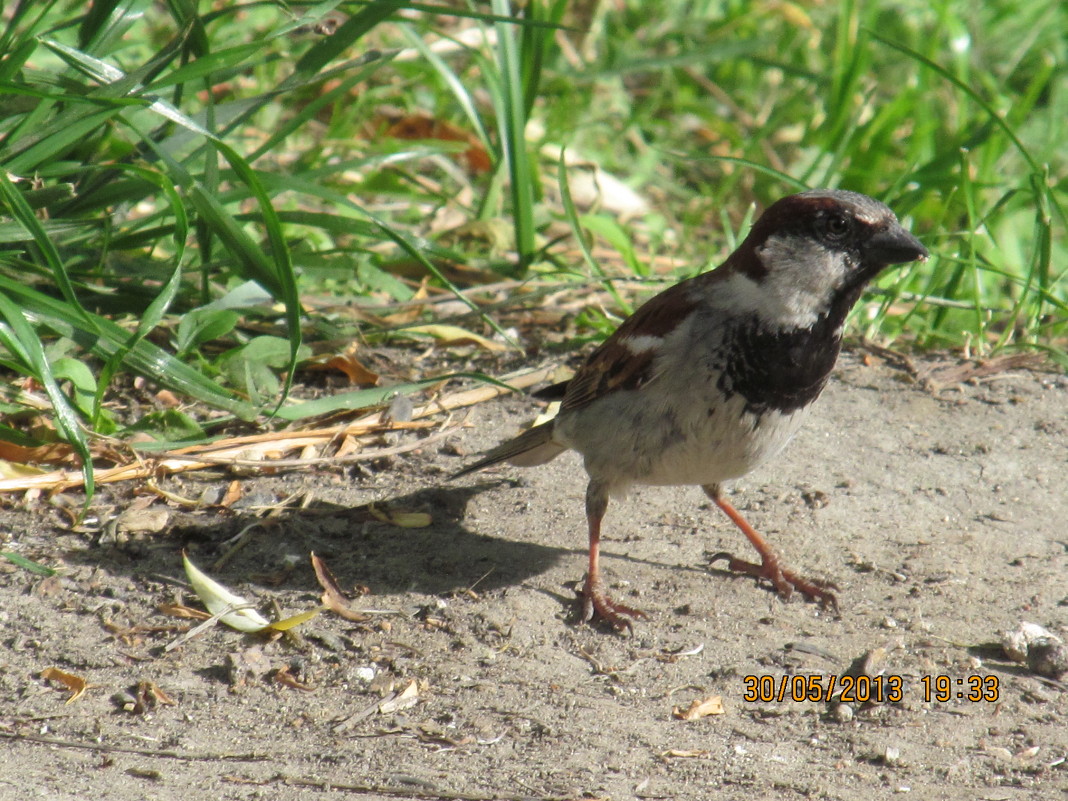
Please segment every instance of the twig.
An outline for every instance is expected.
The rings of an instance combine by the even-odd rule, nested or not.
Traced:
[[[348,424],[310,431],[288,431],[244,436],[152,455],[140,453],[136,462],[94,472],[96,484],[144,479],[159,475],[182,472],[220,465],[266,468],[296,468],[327,464],[343,464],[407,452],[449,435],[451,431],[441,432],[414,443],[334,457],[271,460],[250,458],[249,453],[283,452],[326,446],[341,437],[356,436],[391,430],[427,427],[426,423],[390,421],[387,410],[366,415]],[[412,418],[422,418],[489,400],[512,390],[524,389],[549,377],[556,367],[549,366],[505,375],[500,380],[509,386],[486,385],[444,396],[416,408]],[[0,480],[0,493],[33,489],[62,490],[83,485],[81,472],[57,470],[46,474]]]
[[[132,747],[109,745],[80,741],[66,740],[49,736],[15,732],[0,731],[0,736],[13,740],[108,753],[123,753],[168,759],[188,761],[268,761],[270,756],[262,754],[223,754],[152,750]]]
[[[196,637],[206,630],[215,627],[224,616],[236,611],[243,609],[251,608],[253,604],[242,604],[237,606],[230,604],[183,634],[174,640],[166,644],[163,649],[163,653],[167,653]]]
[[[244,459],[236,457],[189,454],[172,457],[180,460],[186,458],[193,463],[204,463],[214,465],[259,467],[266,468],[296,468],[326,465],[341,465],[354,462],[370,460],[412,451],[445,438],[456,432],[460,427],[452,427],[435,433],[417,441],[391,447],[353,453],[338,457],[329,456],[294,459],[274,459],[270,460]]]
[[[362,794],[375,794],[406,798],[430,799],[444,801],[565,801],[570,797],[556,796],[536,796],[509,794],[457,792],[435,789],[420,782],[420,786],[407,787],[392,785],[338,783],[331,781],[288,777],[280,774],[277,778],[289,786],[314,788],[333,791],[344,791]]]

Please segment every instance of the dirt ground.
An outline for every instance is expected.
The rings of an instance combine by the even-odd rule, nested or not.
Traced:
[[[45,579],[0,559],[0,799],[309,799],[313,798],[550,799],[843,799],[905,797],[959,801],[1068,798],[1068,686],[1011,661],[998,644],[1002,632],[1028,620],[1068,639],[1068,378],[1048,372],[1004,372],[931,390],[890,365],[847,353],[809,423],[780,458],[736,485],[732,500],[800,572],[832,579],[839,585],[840,618],[799,600],[785,603],[763,586],[707,565],[709,554],[724,550],[748,557],[746,541],[696,488],[645,488],[609,508],[603,564],[616,597],[649,613],[630,638],[574,622],[574,586],[585,570],[584,473],[573,453],[534,470],[499,469],[450,483],[445,478],[470,454],[512,434],[536,414],[536,403],[516,397],[477,406],[462,437],[374,466],[240,478],[245,497],[231,510],[171,510],[162,532],[71,532],[67,517],[46,504],[7,497],[0,515],[0,549],[65,569]],[[362,623],[324,613],[275,642],[217,626],[165,652],[193,623],[158,611],[176,598],[198,607],[181,570],[182,548],[207,572],[267,611],[274,598],[285,615],[314,608],[320,595],[307,555],[323,556],[344,588],[368,587],[355,606],[372,611]],[[796,686],[825,687],[851,669],[856,689],[897,691],[867,704],[790,699]],[[180,496],[216,498],[234,476],[203,472],[163,480],[161,485]],[[429,528],[401,528],[373,517],[368,503],[431,514]],[[287,498],[304,500],[246,533],[246,544],[221,567],[213,564],[265,508]],[[133,502],[135,486],[102,489],[94,513],[109,519]],[[76,701],[40,674],[50,666],[87,679],[91,687]],[[137,705],[137,683],[152,682],[164,695]],[[709,713],[687,721],[674,715],[706,699]],[[948,676],[950,699],[925,698],[941,687]],[[973,676],[986,699],[968,701]]]

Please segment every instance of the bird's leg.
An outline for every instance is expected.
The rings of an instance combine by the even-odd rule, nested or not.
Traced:
[[[592,480],[588,485],[586,497],[586,511],[589,530],[589,566],[583,589],[583,600],[582,617],[583,621],[590,621],[595,615],[612,625],[615,630],[632,632],[633,628],[628,616],[633,618],[646,617],[642,611],[614,602],[608,595],[602,583],[599,566],[599,547],[601,523],[608,506],[608,492],[606,487],[598,482]]]
[[[713,501],[745,535],[761,557],[760,564],[740,560],[725,552],[714,554],[711,562],[726,558],[729,571],[742,573],[769,580],[784,599],[788,599],[795,589],[811,600],[818,602],[822,606],[838,611],[837,597],[832,590],[838,588],[832,583],[816,579],[808,579],[781,565],[777,554],[769,544],[724,497],[720,485],[708,485],[701,487]]]

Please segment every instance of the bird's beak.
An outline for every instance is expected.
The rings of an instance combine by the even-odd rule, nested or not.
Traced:
[[[884,265],[899,264],[917,261],[926,261],[929,256],[929,252],[917,238],[899,225],[894,225],[876,233],[868,239],[864,246],[865,261]]]

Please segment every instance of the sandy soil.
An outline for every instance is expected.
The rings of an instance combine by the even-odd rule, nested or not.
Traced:
[[[574,586],[584,571],[583,471],[573,454],[535,470],[501,469],[449,484],[444,476],[464,463],[455,446],[472,453],[510,434],[535,414],[535,404],[518,397],[479,406],[462,440],[367,468],[239,479],[246,496],[233,510],[171,511],[164,531],[71,532],[66,516],[41,501],[29,509],[9,497],[0,518],[0,547],[66,569],[47,580],[0,560],[0,799],[59,799],[551,798],[946,799],[1051,799],[1068,797],[1068,688],[1006,658],[999,634],[1027,620],[1068,637],[1068,378],[1047,373],[1012,372],[931,391],[890,366],[847,355],[808,425],[780,459],[737,485],[733,501],[798,570],[838,582],[841,618],[799,601],[784,603],[765,587],[707,566],[709,554],[726,549],[747,557],[746,541],[694,488],[645,489],[609,508],[604,565],[615,596],[648,612],[629,638],[574,622]],[[157,610],[180,596],[194,606],[180,564],[183,547],[207,572],[264,607],[273,598],[287,615],[316,606],[319,592],[307,554],[323,556],[345,588],[369,587],[357,606],[386,612],[355,623],[326,612],[298,629],[302,638],[269,641],[217,627],[165,652],[190,624]],[[896,697],[863,704],[790,699],[794,686],[826,687],[852,668],[874,692],[880,684]],[[234,476],[205,473],[164,480],[166,489],[187,497],[215,498]],[[211,566],[265,507],[292,496],[312,501],[272,516],[224,566]],[[428,528],[398,528],[367,513],[368,502],[432,514]],[[39,675],[50,666],[86,678],[91,686],[76,702]],[[94,511],[108,520],[134,502],[133,486],[102,490]],[[174,702],[126,710],[141,681],[152,682]],[[723,712],[680,721],[679,711],[717,695]],[[746,701],[747,691],[782,687],[784,699]],[[951,699],[925,698],[948,676]],[[967,701],[973,675],[989,698]],[[280,684],[280,668],[308,690]]]

